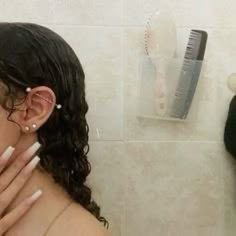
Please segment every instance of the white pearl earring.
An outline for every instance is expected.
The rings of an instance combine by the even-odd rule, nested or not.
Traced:
[[[32,128],[36,128],[38,126],[36,124],[32,124]]]
[[[27,126],[25,126],[25,130],[28,131],[29,131],[30,128]]]

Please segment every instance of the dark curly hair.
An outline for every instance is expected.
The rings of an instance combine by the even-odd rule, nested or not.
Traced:
[[[236,96],[234,96],[230,102],[228,114],[225,126],[224,135],[224,143],[227,151],[236,159]]]
[[[64,188],[72,199],[79,203],[92,214],[108,228],[109,224],[107,220],[100,215],[100,208],[95,201],[91,200],[91,189],[84,183],[91,170],[91,166],[87,158],[87,154],[89,150],[88,138],[89,128],[85,116],[88,110],[88,105],[85,98],[85,84],[84,80],[85,76],[81,63],[72,49],[62,37],[53,31],[43,26],[34,23],[12,22],[14,23],[2,22],[0,26],[0,82],[7,88],[1,102],[2,107],[10,112],[8,118],[9,121],[14,121],[10,119],[11,114],[17,110],[15,101],[26,98],[26,87],[46,86],[50,88],[54,91],[58,103],[63,107],[59,110],[55,109],[48,119],[37,131],[38,140],[41,144],[40,153],[40,163],[39,167],[50,174],[56,182]]]

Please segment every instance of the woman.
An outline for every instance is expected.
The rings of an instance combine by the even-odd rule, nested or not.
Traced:
[[[42,195],[28,212],[9,229],[5,235],[10,236],[39,236],[46,235],[50,236],[71,235],[109,235],[104,226],[108,226],[108,222],[100,214],[100,208],[91,198],[91,189],[84,183],[91,169],[90,164],[87,159],[87,154],[89,150],[88,139],[89,128],[85,116],[88,110],[88,106],[85,97],[85,89],[84,74],[81,64],[71,47],[57,34],[46,27],[31,23],[18,23],[0,23],[0,136],[0,151],[4,151],[9,145],[15,148],[7,166],[12,166],[19,159],[16,170],[23,165],[20,159],[21,153],[31,146],[40,159],[33,162],[35,166],[39,160],[38,166],[33,173],[31,178],[26,182],[20,192],[4,211],[4,215],[8,215],[28,196],[38,189],[42,190]],[[40,195],[40,191],[35,194]]]

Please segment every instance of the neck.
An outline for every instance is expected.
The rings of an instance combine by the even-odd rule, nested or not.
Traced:
[[[44,171],[42,171],[36,168],[33,172],[32,176],[28,180],[12,202],[10,204],[7,208],[5,212],[6,213],[10,211],[14,208],[23,200],[27,197],[34,193],[36,190],[41,189],[43,194],[40,198],[36,203],[39,207],[45,206],[43,208],[48,205],[50,207],[54,209],[52,210],[60,209],[62,205],[69,201],[69,197],[65,192],[59,185],[55,183],[51,176]],[[25,135],[28,137],[22,137],[20,141],[14,146],[15,150],[10,160],[15,160],[18,154],[25,150],[35,142],[37,141],[36,136]],[[42,207],[41,210],[42,213]]]

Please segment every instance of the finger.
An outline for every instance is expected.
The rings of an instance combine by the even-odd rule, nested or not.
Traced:
[[[29,161],[33,156],[34,154],[38,149],[41,145],[40,143],[36,142],[27,149],[27,150],[20,154],[19,155],[13,162],[2,174],[0,178],[0,192],[2,192],[11,182],[15,177],[21,170]]]
[[[37,156],[35,156],[20,172],[18,176],[12,182],[8,187],[8,188],[3,191],[0,196],[0,214],[4,211],[15,197],[20,190],[24,185],[26,182],[30,177],[33,171],[40,160],[41,159]]]
[[[0,218],[0,235],[1,235],[6,232],[9,228],[15,224],[17,220],[19,220],[33,205],[39,198],[42,194],[42,190],[38,189],[34,194],[29,197],[25,199],[16,207],[9,213],[5,215],[1,220]]]
[[[0,157],[0,174],[2,171],[6,166],[8,162],[8,161],[10,158],[15,149],[14,147],[10,146],[3,152],[3,153]]]

